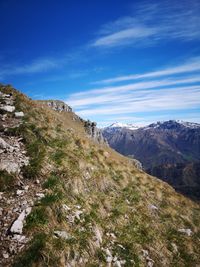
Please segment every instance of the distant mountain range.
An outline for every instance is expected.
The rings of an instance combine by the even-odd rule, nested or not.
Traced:
[[[110,146],[123,155],[134,157],[142,163],[143,167],[148,173],[158,177],[174,186],[175,189],[191,197],[200,198],[200,124],[181,121],[170,120],[168,121],[154,123],[144,127],[138,127],[132,124],[125,124],[115,123],[103,129],[103,134]]]

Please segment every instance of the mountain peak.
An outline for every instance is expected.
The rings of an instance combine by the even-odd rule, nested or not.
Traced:
[[[140,127],[132,123],[124,123],[116,122],[114,123],[109,126],[105,127],[106,128],[119,128],[117,129],[123,128],[131,130],[135,130],[140,128]]]
[[[195,129],[200,128],[200,124],[191,122],[188,122],[180,120],[170,120],[166,121],[159,121],[155,123],[153,123],[143,128],[146,129],[146,130],[151,128],[156,129],[154,128],[163,129],[169,129],[184,128],[188,128]]]

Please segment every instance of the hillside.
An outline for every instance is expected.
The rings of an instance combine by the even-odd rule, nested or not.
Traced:
[[[0,266],[27,267],[37,267],[50,266],[54,267],[107,266],[142,266],[152,267],[175,266],[180,267],[185,266],[198,267],[200,260],[200,208],[198,204],[177,193],[172,187],[156,178],[149,175],[136,167],[135,161],[122,156],[110,148],[102,140],[96,139],[96,125],[78,118],[71,110],[54,110],[48,105],[39,101],[33,101],[11,87],[1,85],[0,90],[0,170],[0,192],[1,239],[0,247],[1,255]]]
[[[181,192],[191,197],[195,197],[199,198],[200,184],[200,174],[194,170],[196,170],[196,166],[200,160],[200,125],[196,123],[183,122],[179,121],[169,121],[155,123],[145,127],[141,127],[138,129],[132,130],[126,127],[108,127],[103,130],[103,134],[112,148],[126,156],[132,156],[139,160],[142,164],[144,169],[150,174],[154,175],[169,183]],[[180,171],[180,166],[184,169],[186,165],[191,164],[192,163],[196,163],[189,167],[194,166],[191,176],[189,172]]]

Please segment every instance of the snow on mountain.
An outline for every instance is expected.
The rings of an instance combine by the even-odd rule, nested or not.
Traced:
[[[105,131],[111,133],[115,133],[120,132],[123,130],[139,130],[137,129],[144,130],[150,130],[154,129],[163,130],[171,130],[187,128],[192,129],[196,129],[200,128],[200,124],[198,123],[188,122],[180,120],[169,120],[167,121],[159,121],[155,123],[150,124],[146,126],[138,126],[134,124],[130,123],[124,123],[116,122],[110,125],[111,126],[103,127],[102,129],[103,133]]]
[[[170,120],[168,121],[163,121],[161,122],[159,121],[155,123],[153,123],[147,126],[142,128],[143,130],[154,129],[158,128],[159,129],[172,129],[184,127],[192,129],[195,129],[200,128],[200,124],[197,123],[187,122],[180,120]]]
[[[140,127],[130,123],[126,123],[128,124],[124,123],[117,122],[115,123],[114,123],[109,126],[105,127],[107,129],[120,129],[124,128],[122,129],[136,130],[140,128]]]

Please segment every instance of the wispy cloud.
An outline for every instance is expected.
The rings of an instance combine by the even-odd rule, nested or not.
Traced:
[[[28,64],[22,64],[17,66],[9,65],[5,65],[3,69],[1,70],[0,71],[0,77],[4,77],[12,75],[25,74],[32,74],[36,73],[45,72],[59,67],[59,63],[57,60],[53,59],[41,58],[43,59],[38,59],[33,61]]]
[[[135,80],[143,78],[152,78],[164,76],[181,74],[184,73],[200,71],[200,59],[199,57],[191,60],[190,62],[184,63],[178,66],[168,67],[164,69],[158,71],[150,72],[142,74],[135,74],[120,76],[102,80],[100,81],[94,82],[94,84],[106,84],[125,81]]]
[[[99,38],[100,39],[95,40],[92,46],[102,46],[106,47],[110,46],[114,46],[122,44],[124,45],[127,44],[137,41],[140,39],[142,39],[150,37],[156,34],[157,30],[156,28],[150,28],[142,26],[138,27],[130,28],[125,29],[117,32],[111,33],[110,34]]]
[[[6,62],[6,58],[3,59],[1,63],[0,74],[0,79],[4,80],[3,79],[8,76],[29,74],[42,73],[53,71],[59,69],[63,70],[65,67],[70,65],[72,69],[73,64],[77,62],[80,63],[87,60],[83,50],[81,48],[77,48],[76,51],[72,51],[67,53],[62,53],[54,57],[47,57],[37,58],[25,63],[21,62],[16,62],[7,64]],[[66,70],[66,75],[58,75],[53,77],[51,76],[47,78],[51,80],[69,78],[67,71]],[[84,70],[81,74],[85,73]]]
[[[70,95],[66,101],[69,104],[74,108],[78,114],[86,118],[96,117],[100,117],[100,121],[106,121],[106,118],[115,116],[122,117],[131,117],[135,118],[140,113],[144,112],[177,111],[198,109],[200,106],[200,66],[197,60],[193,59],[182,65],[174,66],[170,69],[168,68],[147,73],[141,74],[142,81],[135,81],[131,83],[120,85],[115,85],[96,88],[76,93]],[[106,79],[114,82],[121,81],[122,79]],[[133,79],[123,79],[123,81],[128,81]],[[184,76],[179,76],[180,73],[184,73]],[[162,77],[168,75],[167,79]],[[153,79],[148,80],[149,76]]]
[[[102,26],[95,40],[90,45],[94,47],[102,47],[107,48],[116,46],[120,46],[132,44],[148,45],[149,44],[155,43],[164,39],[168,40],[177,39],[184,41],[188,41],[200,39],[200,5],[199,1],[190,1],[184,0],[180,2],[176,1],[169,1],[161,1],[156,4],[150,1],[142,4],[134,8],[132,16],[122,17],[117,20]]]

